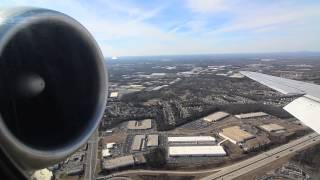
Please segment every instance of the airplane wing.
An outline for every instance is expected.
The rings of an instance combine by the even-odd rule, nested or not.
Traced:
[[[284,107],[285,110],[291,114],[318,133],[320,133],[320,85],[313,84],[294,80],[277,77],[254,72],[244,71],[240,71],[240,73],[260,83],[280,92],[284,94],[291,95],[302,95]]]

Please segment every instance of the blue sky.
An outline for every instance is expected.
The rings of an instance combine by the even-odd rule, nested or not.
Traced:
[[[85,26],[93,35],[99,44],[104,55],[111,56],[152,55],[183,54],[233,53],[300,51],[320,51],[320,1],[302,0],[261,0],[257,1],[249,0],[127,0],[0,0],[0,6],[32,6],[48,8],[60,11],[73,17]]]

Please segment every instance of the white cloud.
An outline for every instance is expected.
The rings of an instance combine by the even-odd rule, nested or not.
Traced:
[[[53,9],[63,12],[75,18],[87,28],[94,36],[98,42],[105,56],[174,54],[218,53],[239,52],[280,51],[303,50],[319,50],[320,14],[319,5],[311,5],[307,3],[303,5],[298,5],[294,3],[262,3],[255,1],[247,0],[243,1],[225,0],[186,0],[190,12],[185,12],[185,18],[175,17],[177,11],[168,16],[158,24],[159,18],[154,22],[149,21],[153,18],[168,12],[164,11],[170,6],[169,0],[165,2],[169,4],[156,4],[153,9],[131,1],[103,0],[88,1],[68,0],[58,0],[54,1],[46,0],[1,0],[0,5],[20,5],[35,6]],[[168,24],[171,21],[178,25],[167,31]],[[226,21],[220,16],[228,16]],[[234,35],[239,31],[241,35]]]
[[[200,13],[213,13],[217,11],[225,10],[227,8],[227,4],[226,4],[225,0],[188,0],[187,2],[188,6],[192,11]]]
[[[264,9],[262,8],[255,11],[248,11],[250,12],[243,11],[239,11],[235,17],[233,21],[225,25],[221,28],[212,32],[216,32],[214,33],[221,32],[228,32],[248,30],[271,29],[271,28],[275,29],[276,26],[281,26],[303,21],[310,18],[317,17],[320,15],[319,7],[296,7],[291,9],[278,9],[268,8]]]
[[[140,41],[151,39],[155,41],[159,42],[171,39],[172,35],[163,31],[159,27],[143,22],[157,15],[162,9],[164,5],[161,5],[153,9],[149,9],[147,10],[117,1],[107,1],[99,0],[101,6],[100,8],[95,1],[94,5],[89,2],[83,2],[75,0],[70,0],[66,1],[60,0],[53,1],[39,0],[5,0],[1,4],[20,6],[32,6],[53,9],[67,14],[74,18],[86,27],[93,35],[99,44],[101,49],[105,56],[127,54],[124,50],[115,48],[111,42],[120,39],[128,39],[127,42],[141,38]],[[137,45],[140,44],[137,40]]]

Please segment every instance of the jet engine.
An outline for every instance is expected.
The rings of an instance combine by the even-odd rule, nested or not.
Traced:
[[[0,10],[0,149],[0,171],[11,171],[11,167],[16,167],[20,170],[33,170],[40,169],[61,161],[85,144],[88,139],[97,127],[103,114],[106,102],[107,86],[107,75],[103,56],[96,42],[84,26],[72,18],[62,13],[53,10],[34,8],[15,8],[13,9]]]

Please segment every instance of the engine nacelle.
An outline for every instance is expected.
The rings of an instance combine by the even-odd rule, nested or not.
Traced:
[[[32,170],[46,167],[62,160],[82,146],[96,129],[104,112],[107,90],[107,77],[103,56],[96,42],[87,30],[78,22],[65,14],[51,10],[34,8],[20,8],[14,9],[0,10],[0,140],[1,154],[5,155],[17,165],[25,170]]]

